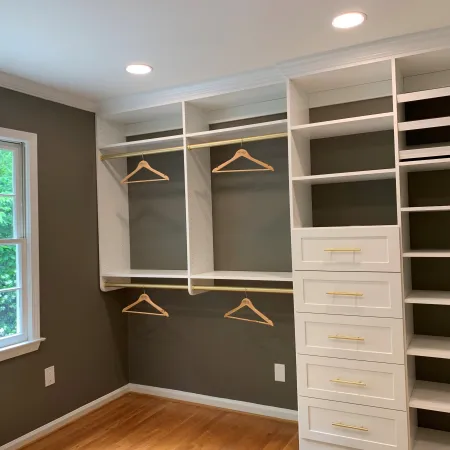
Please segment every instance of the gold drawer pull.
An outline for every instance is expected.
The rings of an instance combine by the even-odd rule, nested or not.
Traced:
[[[363,293],[357,292],[347,292],[334,291],[330,292],[326,292],[327,295],[342,296],[353,296],[362,297],[363,295]]]
[[[345,340],[356,341],[363,341],[366,340],[362,337],[347,336],[341,335],[329,335],[328,338],[331,339]]]
[[[329,380],[331,381],[329,382],[343,384],[359,386],[364,387],[368,386],[365,383],[361,381],[352,381],[342,380],[338,378],[336,379]]]
[[[369,429],[363,426],[357,427],[359,426],[354,426],[345,424],[340,422],[336,422],[332,423],[332,426],[337,427],[355,430],[367,432],[369,431]]]
[[[361,252],[361,248],[327,248],[323,250],[326,252]]]

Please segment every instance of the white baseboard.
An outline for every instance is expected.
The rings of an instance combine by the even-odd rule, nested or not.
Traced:
[[[42,438],[60,428],[77,419],[123,395],[129,391],[129,385],[126,385],[69,413],[35,430],[15,440],[0,447],[0,450],[17,450],[25,445]]]
[[[205,405],[242,412],[298,422],[298,412],[295,410],[286,409],[251,403],[215,397],[175,390],[136,384],[129,384],[130,392],[138,393],[172,399]]]

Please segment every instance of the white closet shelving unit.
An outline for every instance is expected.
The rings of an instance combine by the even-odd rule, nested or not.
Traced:
[[[263,86],[199,98],[191,96],[176,103],[158,105],[98,118],[98,185],[101,287],[106,282],[127,282],[139,278],[161,278],[187,280],[190,294],[200,293],[195,286],[207,286],[221,280],[283,282],[293,281],[294,295],[301,450],[449,450],[450,433],[418,428],[417,409],[450,413],[450,385],[416,379],[415,358],[450,359],[450,337],[414,334],[413,307],[450,307],[450,291],[415,289],[414,265],[426,258],[436,264],[450,259],[450,248],[416,246],[414,228],[418,217],[432,218],[450,212],[450,192],[436,200],[431,192],[416,202],[413,179],[431,171],[441,180],[443,171],[450,171],[450,108],[446,109],[446,98],[450,99],[450,49],[358,64],[290,78],[286,84]],[[220,142],[281,133],[288,133],[292,260],[293,272],[223,271],[215,269],[211,181],[210,147]],[[186,226],[182,237],[187,255],[185,267],[132,269],[130,263],[130,240],[127,187],[118,182],[127,174],[127,158],[110,158],[125,153],[132,157],[153,150],[180,151],[183,156]],[[245,125],[234,126],[233,121],[287,112],[288,120],[254,120]],[[164,132],[163,136],[126,143],[126,137]],[[439,102],[435,117],[421,102]],[[230,122],[225,128],[211,129],[213,124]]]
[[[126,283],[136,278],[175,279],[188,279],[190,293],[194,295],[193,285],[210,285],[216,280],[292,282],[292,272],[232,271],[217,271],[214,266],[212,204],[211,187],[210,148],[202,144],[214,145],[224,141],[235,140],[237,150],[241,139],[271,135],[287,135],[287,119],[265,121],[264,117],[286,112],[286,89],[284,83],[208,97],[145,109],[140,112],[127,113],[98,119],[98,153],[104,160],[98,167],[100,250],[100,262],[101,284],[106,291],[104,283]],[[185,205],[186,223],[185,238],[187,258],[185,270],[170,269],[166,270],[156,267],[145,269],[131,269],[130,264],[130,238],[128,208],[128,190],[126,185],[120,185],[120,181],[127,173],[127,158],[123,155],[134,156],[144,155],[149,152],[148,161],[156,150],[161,153],[179,151],[184,155]],[[166,134],[153,138],[127,142],[126,137],[152,133]],[[250,124],[234,126],[232,121],[250,119]],[[215,123],[225,123],[225,128],[209,129]],[[191,145],[201,146],[190,150]]]
[[[428,236],[439,234],[446,234],[446,230],[433,229],[439,222],[440,215],[450,212],[450,203],[440,191],[440,187],[435,188],[421,178],[431,171],[428,180],[443,179],[450,168],[450,127],[450,109],[445,106],[450,103],[450,50],[442,50],[395,59],[397,128],[397,135],[399,154],[399,191],[403,242],[405,303],[407,312],[405,326],[408,331],[406,345],[410,398],[409,402],[411,423],[411,447],[415,450],[442,450],[450,447],[450,433],[418,428],[416,412],[420,410],[450,413],[450,385],[416,379],[415,368],[415,357],[425,358],[450,359],[450,336],[414,335],[413,305],[419,305],[423,308],[445,307],[450,306],[450,291],[441,291],[413,290],[414,286],[422,282],[416,279],[419,274],[416,262],[427,261],[431,258],[438,258],[445,264],[450,255],[450,248],[438,248],[418,248],[416,242],[417,236],[418,218],[428,226],[421,231]],[[417,200],[417,185],[422,190]]]

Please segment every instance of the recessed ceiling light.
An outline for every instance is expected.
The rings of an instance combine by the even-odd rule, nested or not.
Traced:
[[[131,64],[133,65],[129,65],[126,67],[126,71],[132,74],[141,75],[147,74],[151,72],[153,70],[151,66],[143,64]]]
[[[332,24],[335,28],[344,29],[352,28],[361,25],[365,21],[367,17],[365,14],[358,12],[349,12],[351,13],[346,13],[338,16],[334,18]]]

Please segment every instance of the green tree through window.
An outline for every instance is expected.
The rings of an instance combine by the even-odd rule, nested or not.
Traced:
[[[0,292],[0,338],[17,333],[17,291]],[[16,286],[16,251],[15,246],[9,245],[0,245],[0,288],[4,289]],[[13,152],[0,150],[0,193],[10,193],[13,185]],[[13,223],[13,203],[10,197],[0,197],[0,238],[8,238],[12,237]]]

